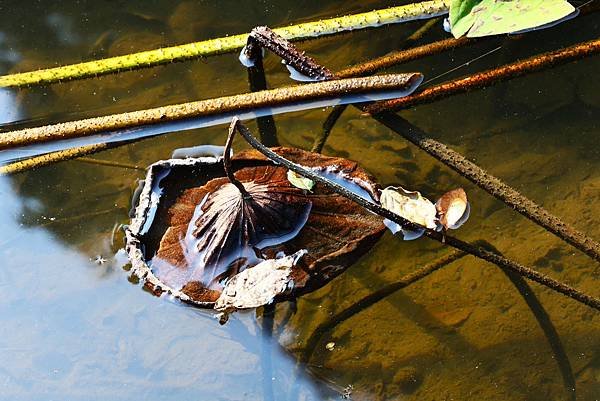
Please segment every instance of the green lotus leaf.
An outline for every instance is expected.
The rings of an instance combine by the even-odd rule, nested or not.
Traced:
[[[478,37],[518,32],[549,27],[576,16],[579,11],[565,0],[453,0],[450,9],[450,20],[452,34],[457,38],[466,34],[469,37]]]

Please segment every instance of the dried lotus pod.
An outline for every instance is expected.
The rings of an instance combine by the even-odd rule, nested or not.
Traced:
[[[469,217],[470,213],[470,206],[465,191],[461,188],[460,188],[446,192],[435,204],[440,224],[446,229],[457,229],[465,223]]]

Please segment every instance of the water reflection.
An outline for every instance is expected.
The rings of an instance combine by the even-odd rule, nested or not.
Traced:
[[[0,357],[0,399],[262,399],[263,338],[252,314],[241,315],[222,328],[206,313],[153,297],[126,281],[127,274],[111,260],[110,236],[115,223],[125,223],[138,171],[71,161],[0,181],[0,259],[4,262],[0,272]],[[326,335],[306,367],[318,378],[300,376],[300,399],[322,399],[331,395],[328,383],[354,384],[356,397],[367,399],[559,399],[567,397],[557,366],[529,310],[500,271],[466,258],[347,321]],[[488,89],[404,112],[404,116],[595,238],[600,238],[600,188],[598,138],[599,117],[598,56]],[[384,3],[359,1],[257,2],[244,9],[238,1],[118,2],[20,2],[5,0],[3,6],[0,56],[13,52],[0,61],[0,70],[27,70],[95,57],[94,51],[104,48],[107,54],[143,49],[158,42],[173,44],[244,31],[259,23],[273,25],[381,7]],[[462,239],[487,239],[509,256],[593,293],[597,287],[597,267],[588,259],[502,205],[370,119],[348,109],[327,142],[324,153],[358,160],[384,184],[399,184],[431,194],[464,185],[473,206],[472,217],[459,233]],[[233,55],[94,79],[0,94],[2,123],[24,118],[41,118],[43,123],[139,109],[247,91],[245,72]],[[297,356],[316,325],[367,294],[439,256],[443,250],[427,241],[399,242],[388,236],[363,260],[327,286],[299,300],[296,315],[285,305],[278,306],[276,327],[287,320],[277,341]],[[597,399],[600,393],[599,314],[534,286],[558,331],[574,368],[579,400]],[[303,48],[333,70],[392,50],[419,25],[407,24],[301,44]],[[546,32],[529,33],[520,41],[502,41],[503,50],[457,73],[479,70],[597,36],[596,15],[571,21]],[[105,152],[95,157],[144,165],[169,157],[173,149],[201,144],[223,145],[226,131],[220,126],[166,136]],[[276,117],[280,143],[309,149],[327,113],[317,110]],[[410,68],[432,77],[485,52],[479,45],[411,63]],[[295,364],[274,342],[265,346],[273,351],[274,399],[289,398]],[[84,39],[77,45],[57,41],[45,18],[53,12],[72,17],[75,33]],[[278,61],[267,55],[265,65],[271,87],[290,82]],[[117,9],[123,14],[141,13],[150,18],[114,18]],[[94,44],[110,26],[115,24],[117,32]],[[100,266],[92,261],[99,254],[110,261]],[[443,38],[444,33],[432,32],[427,41]],[[164,20],[173,28],[162,37]],[[336,343],[332,352],[325,347],[328,342]],[[7,106],[19,103],[20,111]]]
[[[17,121],[23,118],[23,115],[19,106],[17,102],[16,97],[13,91],[4,88],[0,88],[0,125],[3,124],[12,122]]]
[[[275,394],[287,394],[295,362],[271,343],[266,346],[272,349],[272,372],[263,372],[260,351],[265,340],[252,314],[241,314],[221,328],[210,314],[144,294],[125,280],[126,272],[109,262],[102,265],[94,264],[89,257],[66,247],[41,228],[24,229],[19,222],[23,217],[24,206],[4,177],[0,182],[0,195],[4,201],[0,213],[0,225],[3,231],[0,250],[3,267],[0,271],[0,289],[3,295],[0,305],[0,353],[5,362],[0,369],[0,384],[3,399],[60,399],[66,396],[71,400],[110,399],[261,399],[263,390],[262,385],[264,373],[270,375]],[[301,377],[301,399],[319,400],[331,392]],[[24,231],[18,240],[10,238]]]

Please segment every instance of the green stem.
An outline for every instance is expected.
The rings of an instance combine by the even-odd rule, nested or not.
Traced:
[[[0,76],[0,87],[18,87],[53,83],[99,76],[129,70],[149,67],[215,55],[238,51],[245,46],[248,34],[246,33],[170,47],[53,68]],[[275,29],[280,36],[289,40],[302,40],[349,31],[437,16],[448,13],[450,0],[431,0],[418,3],[410,4],[351,15],[292,25]]]

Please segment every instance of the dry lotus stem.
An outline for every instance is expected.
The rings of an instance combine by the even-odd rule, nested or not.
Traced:
[[[111,143],[100,143],[82,146],[76,148],[58,151],[14,162],[0,167],[0,175],[9,175],[36,168],[61,161],[64,161],[99,152],[121,144],[117,142]]]
[[[395,74],[321,82],[262,91],[162,107],[62,123],[14,131],[4,132],[0,138],[0,149],[4,149],[37,143],[87,136],[108,131],[113,131],[127,128],[232,112],[283,105],[296,102],[367,92],[408,88],[423,77],[418,73]]]
[[[384,111],[394,111],[429,103],[443,98],[481,88],[528,74],[546,69],[585,57],[600,53],[600,38],[559,50],[546,53],[497,68],[431,87],[414,94],[405,97],[387,101],[378,102],[365,108],[364,111],[370,114],[374,114]]]
[[[600,244],[548,212],[543,208],[497,178],[491,175],[458,153],[439,142],[427,137],[425,133],[398,115],[386,110],[373,115],[375,119],[401,135],[489,193],[525,216],[572,245],[597,261],[600,261]],[[521,63],[538,68],[545,68],[593,54],[600,49],[600,40],[584,43],[529,59]],[[513,66],[520,63],[515,63],[495,70],[513,70]],[[370,106],[356,105],[361,111],[368,111]],[[401,102],[415,95],[397,99],[391,102]],[[286,61],[292,62],[296,60],[291,59]]]
[[[315,60],[308,56],[306,56],[304,52],[300,51],[288,41],[279,36],[269,28],[265,26],[261,26],[253,29],[248,37],[248,41],[244,51],[247,58],[252,61],[259,57],[262,52],[262,48],[266,48],[285,60],[291,60],[295,67],[300,73],[318,81],[322,80],[331,79],[334,77],[333,73],[328,69],[317,64]]]
[[[478,40],[464,37],[457,39],[451,38],[412,48],[391,53],[348,68],[335,73],[336,78],[343,78],[370,75],[380,70],[404,63],[440,53],[470,44]]]
[[[328,188],[332,191],[339,194],[381,217],[389,220],[411,230],[423,230],[426,236],[439,242],[444,243],[457,249],[494,264],[506,270],[511,271],[582,303],[592,308],[600,311],[600,299],[589,295],[528,267],[524,266],[501,255],[483,248],[414,223],[390,211],[379,205],[360,196],[338,184],[324,178],[315,172],[307,169],[282,157],[260,143],[240,121],[234,118],[232,124],[251,146],[260,152],[272,161],[287,168]]]

